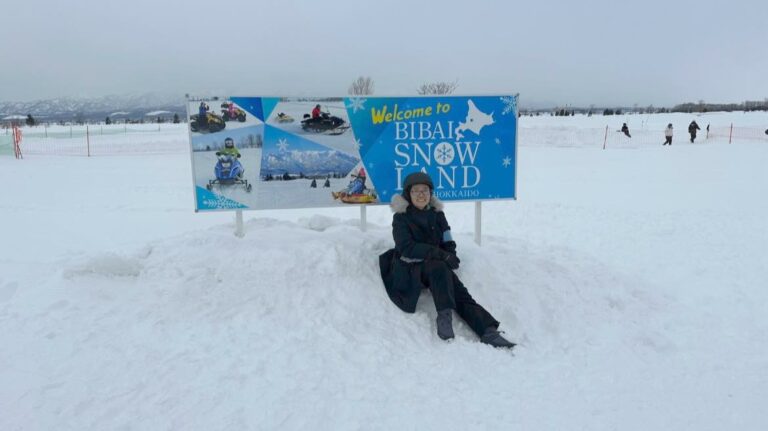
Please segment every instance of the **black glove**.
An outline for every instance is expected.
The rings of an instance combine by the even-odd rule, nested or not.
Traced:
[[[446,263],[450,269],[455,270],[459,268],[460,261],[458,257],[456,255],[448,253],[448,256],[444,259]]]
[[[238,153],[237,156],[237,158],[241,158],[241,154]]]

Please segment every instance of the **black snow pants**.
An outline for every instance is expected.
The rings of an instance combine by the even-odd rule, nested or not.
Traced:
[[[662,145],[672,145],[672,138],[670,135],[669,137],[665,137],[666,139],[664,144]]]
[[[481,337],[488,327],[498,328],[499,322],[485,309],[475,301],[458,277],[447,265],[444,261],[438,261],[428,260],[421,264],[414,265],[422,284],[431,291],[436,310],[455,309],[457,314]],[[411,294],[409,298],[402,299],[413,301],[414,310],[420,291],[416,290],[415,295]]]

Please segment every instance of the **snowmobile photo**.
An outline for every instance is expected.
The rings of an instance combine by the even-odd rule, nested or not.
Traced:
[[[220,105],[221,106],[222,118],[226,121],[233,121],[235,120],[241,122],[246,122],[246,113],[242,109],[235,107],[234,111],[231,115],[229,109],[230,103],[225,102]]]
[[[275,118],[278,123],[290,123],[294,122],[294,118],[289,115],[282,112],[279,112]]]
[[[339,135],[345,132],[350,126],[346,121],[339,117],[333,116],[326,112],[323,112],[319,117],[313,118],[308,114],[304,114],[304,118],[301,122],[302,130],[315,133],[322,133],[332,135]]]
[[[201,132],[206,131],[210,133],[214,133],[223,130],[226,126],[224,119],[218,115],[214,113],[209,112],[205,115],[207,120],[203,125],[199,120],[199,114],[195,114],[190,116],[190,128],[192,132]]]
[[[218,155],[218,160],[214,168],[216,179],[214,180],[210,180],[206,186],[206,190],[212,190],[214,185],[224,186],[235,185],[244,185],[246,192],[251,192],[252,186],[247,180],[243,179],[244,169],[237,157],[227,154]]]

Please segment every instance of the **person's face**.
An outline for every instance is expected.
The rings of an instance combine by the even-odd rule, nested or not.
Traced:
[[[429,186],[422,184],[413,185],[410,191],[410,195],[412,204],[418,209],[422,210],[426,207],[429,202],[430,198],[430,190]]]

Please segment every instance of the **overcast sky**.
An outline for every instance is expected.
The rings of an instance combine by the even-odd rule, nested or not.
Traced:
[[[24,101],[57,97],[154,92],[234,95],[343,95],[353,79],[362,74],[374,78],[377,95],[411,95],[422,82],[459,80],[458,94],[520,93],[522,102],[580,105],[668,106],[686,101],[735,102],[768,98],[768,0],[734,0],[711,5],[701,1],[559,1],[531,0],[527,2],[470,0],[300,1],[157,1],[133,0],[125,2],[90,1],[28,0],[5,4],[0,29],[0,101]]]

